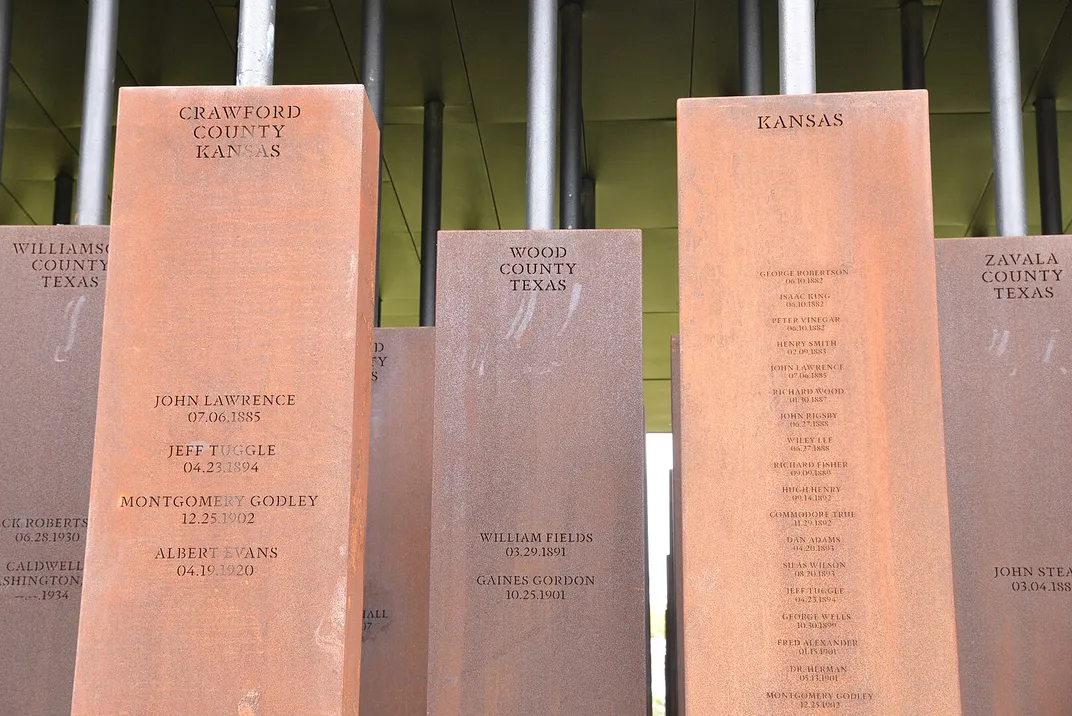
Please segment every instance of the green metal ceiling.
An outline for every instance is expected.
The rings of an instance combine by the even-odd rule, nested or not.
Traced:
[[[384,325],[413,325],[417,322],[423,101],[436,94],[446,103],[443,229],[522,228],[524,220],[527,0],[389,0],[384,144],[382,281]],[[669,429],[669,335],[677,330],[675,101],[679,97],[737,93],[736,0],[587,0],[584,24],[584,98],[586,163],[596,178],[598,227],[644,229],[645,391],[649,430]],[[53,178],[63,170],[76,176],[87,9],[86,0],[15,0],[11,90],[0,195],[0,223],[46,223],[52,220]],[[935,229],[938,236],[982,235],[994,232],[985,2],[981,0],[926,2],[927,78],[931,94]],[[117,85],[233,83],[238,0],[121,0]],[[817,89],[824,92],[898,88],[901,82],[899,0],[817,0]],[[278,0],[276,83],[346,83],[356,81],[361,49],[361,0]],[[1068,0],[1020,0],[1020,34],[1030,230],[1039,231],[1033,102],[1037,93],[1052,92],[1058,99],[1061,137],[1072,138],[1072,14]],[[777,0],[766,0],[766,89],[777,91]],[[1063,184],[1072,187],[1072,139],[1062,146]],[[1072,217],[1072,200],[1066,191],[1065,217]]]

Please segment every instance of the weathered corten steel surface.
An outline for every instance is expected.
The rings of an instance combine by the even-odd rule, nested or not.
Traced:
[[[1070,353],[1072,236],[946,240],[938,241],[938,290],[952,544],[964,713],[973,716],[1003,716],[1007,714],[1062,714],[1070,712],[1072,657],[1072,540],[1068,517],[1068,470],[1072,460],[1072,357]]]
[[[689,715],[815,713],[942,716],[960,713],[941,406],[926,94],[918,91],[827,95],[681,100],[678,106],[684,601],[686,705]]]
[[[0,327],[4,343],[0,365],[0,642],[0,712],[28,716],[49,716],[69,711],[82,583],[106,272],[108,267],[108,227],[0,227]]]
[[[106,302],[86,566],[72,711],[73,716],[136,714],[357,714],[372,345],[373,280],[379,160],[377,127],[363,90],[359,86],[124,88],[120,93],[113,202],[112,259]]]
[[[371,442],[363,620],[361,713],[379,716],[425,716],[428,649],[428,601],[431,495],[434,328],[380,328],[375,330],[370,437]]]
[[[639,716],[647,711],[647,662],[642,380],[641,238],[640,231],[507,231],[439,233],[436,339],[429,690],[429,714],[538,716],[564,714]]]
[[[683,590],[682,551],[682,490],[681,448],[680,335],[671,335],[671,418],[673,461],[674,468],[671,473],[670,521],[671,529],[671,564],[672,596],[675,601],[672,611],[675,618],[672,627],[675,631],[672,682],[667,688],[675,690],[673,703],[677,715],[684,714],[684,642],[682,636],[684,630],[683,611],[681,601]]]

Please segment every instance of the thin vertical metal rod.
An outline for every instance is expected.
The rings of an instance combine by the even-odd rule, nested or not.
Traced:
[[[71,224],[74,189],[74,179],[63,170],[55,178],[54,187],[53,225],[67,225]]]
[[[584,161],[583,152],[582,65],[582,27],[583,7],[580,0],[566,0],[561,7],[561,59],[560,66],[561,88],[560,187],[559,192],[560,208],[559,213],[560,229],[582,229],[582,177]]]
[[[1025,180],[1017,6],[1017,0],[988,0],[991,109],[997,233],[1004,236],[1021,236],[1027,234]]]
[[[427,100],[424,109],[423,147],[422,227],[421,236],[420,309],[419,321],[421,326],[435,326],[435,317],[437,248],[437,235],[441,225],[443,156],[444,127],[443,120],[444,106],[438,99]]]
[[[903,89],[925,89],[925,50],[922,0],[902,0],[901,11],[901,31],[902,75]]]
[[[667,588],[667,605],[664,612],[665,649],[664,666],[665,710],[666,716],[680,716],[676,701],[676,624],[673,567],[674,558],[672,554],[668,554],[666,558]]]
[[[380,155],[382,158],[383,134],[385,47],[385,0],[364,0],[363,9],[361,82],[365,89],[375,118],[380,129]],[[377,215],[376,246],[374,325],[378,327],[381,323],[380,267],[381,261],[380,223],[382,200],[382,191],[378,192]],[[381,157],[378,173],[380,184],[382,189],[382,172],[383,166]]]
[[[114,89],[118,20],[118,0],[90,0],[85,69],[76,215],[76,222],[81,225],[103,225],[107,214],[109,168],[111,160],[114,109]]]
[[[363,7],[362,53],[361,81],[369,98],[376,119],[382,130],[384,106],[384,89],[383,85],[385,60],[385,13],[384,0],[364,0]]]
[[[0,0],[0,168],[2,163],[5,135],[6,118],[8,101],[12,35],[12,10],[13,0]]]
[[[237,60],[236,83],[240,86],[265,86],[273,84],[276,0],[241,0],[239,10],[239,25],[237,45]]]
[[[815,92],[816,85],[815,72],[815,0],[779,0],[780,62],[780,90],[782,94],[810,94]]]
[[[595,180],[592,175],[586,174],[582,177],[582,228],[589,229],[596,229],[596,189]]]
[[[557,74],[558,0],[530,0],[529,55],[526,188],[527,192],[527,229],[554,229],[555,223],[557,88]]]
[[[1054,97],[1040,97],[1035,101],[1037,145],[1042,229],[1043,234],[1051,235],[1063,233],[1063,221],[1061,199],[1059,147],[1056,103]]]
[[[751,96],[763,94],[763,50],[762,27],[762,0],[739,0],[739,62],[741,95]]]

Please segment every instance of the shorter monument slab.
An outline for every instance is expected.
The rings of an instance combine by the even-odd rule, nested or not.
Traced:
[[[506,231],[439,233],[437,303],[428,713],[461,716],[545,716],[549,714],[637,716],[647,713],[649,640],[647,635],[641,279],[641,237],[639,231]]]
[[[368,503],[366,538],[362,650],[361,713],[379,716],[425,716],[428,654],[428,609],[433,410],[434,328],[377,328],[373,352]]]
[[[22,716],[51,716],[69,711],[82,586],[106,271],[109,263],[107,226],[9,226],[0,228],[0,329],[4,344],[0,369],[0,616],[0,712]]]
[[[1072,457],[1072,236],[948,239],[937,242],[938,292],[951,527],[962,697],[966,716],[993,716],[1067,713],[1069,709],[1069,675],[1072,671],[1072,535],[1069,525],[1068,472]]]

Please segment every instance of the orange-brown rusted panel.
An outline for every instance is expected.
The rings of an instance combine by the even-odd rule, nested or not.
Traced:
[[[942,422],[929,161],[928,111],[925,91],[681,100],[678,108],[683,536],[686,708],[690,715],[834,713],[885,716],[949,716],[960,713]]]
[[[378,716],[425,716],[428,651],[428,597],[430,537],[434,328],[380,328],[375,330],[370,438],[371,442],[363,619],[361,712]]]
[[[359,673],[378,164],[378,130],[361,86],[124,88],[120,93],[112,218],[112,259],[106,301],[86,565],[72,712],[75,716],[141,714],[357,714]]]

